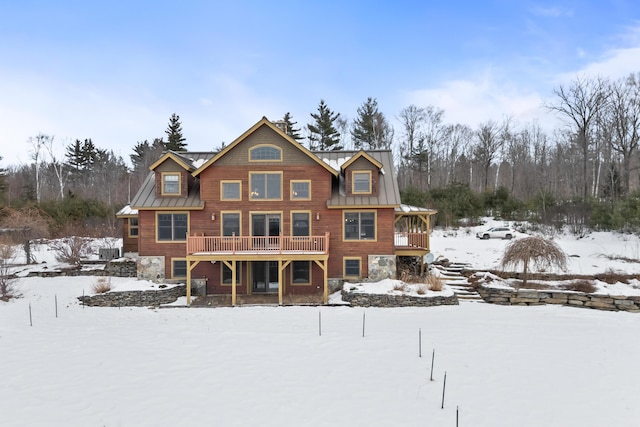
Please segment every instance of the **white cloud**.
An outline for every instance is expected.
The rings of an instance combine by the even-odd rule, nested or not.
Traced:
[[[572,9],[563,8],[556,6],[546,7],[538,5],[532,8],[531,11],[534,15],[550,17],[556,18],[565,16],[569,17],[573,16],[574,13]]]

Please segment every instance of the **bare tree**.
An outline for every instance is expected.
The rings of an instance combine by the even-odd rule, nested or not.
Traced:
[[[614,82],[611,86],[611,99],[607,109],[607,118],[610,122],[612,130],[610,141],[611,147],[621,158],[622,181],[624,191],[628,194],[631,184],[630,173],[632,156],[637,152],[640,141],[640,73],[636,76],[632,74],[627,78]]]
[[[41,152],[46,142],[50,137],[47,135],[39,134],[34,137],[30,137],[28,141],[32,148],[31,153],[31,157],[34,161],[35,188],[36,198],[37,203],[39,204],[41,200],[41,192],[40,169],[42,160],[41,156]]]
[[[552,241],[539,236],[530,236],[510,242],[505,249],[501,263],[502,268],[517,268],[522,265],[523,269],[523,287],[526,287],[530,266],[536,269],[547,269],[555,267],[565,270],[567,266],[567,255],[556,243]]]
[[[19,294],[17,290],[17,284],[18,278],[12,273],[12,267],[15,257],[15,247],[8,239],[4,238],[0,242],[0,300],[4,301],[8,301],[9,299],[19,297]]]
[[[404,171],[408,177],[408,182],[404,182],[402,186],[413,185],[413,178],[410,170],[412,154],[421,136],[422,129],[426,116],[424,109],[413,105],[409,105],[400,112],[398,120],[400,121],[404,130],[402,140],[399,147],[399,153]]]
[[[567,121],[576,133],[576,141],[582,151],[582,162],[583,198],[587,198],[589,194],[588,165],[589,159],[589,151],[592,142],[590,136],[591,126],[599,113],[606,105],[608,100],[607,81],[601,78],[591,79],[579,77],[568,86],[561,85],[552,92],[557,98],[556,103],[550,103],[545,106],[550,110],[557,112]]]
[[[482,174],[482,191],[486,191],[488,187],[489,171],[492,163],[504,144],[504,140],[501,136],[502,129],[495,121],[488,121],[480,124],[476,132],[476,144],[473,150],[474,159],[480,164]]]
[[[25,253],[25,262],[28,264],[35,262],[31,249],[31,240],[38,238],[44,238],[49,236],[49,221],[38,209],[32,208],[25,208],[18,210],[8,207],[3,209],[1,223],[2,227],[8,229],[7,232],[12,236],[14,241],[22,245]]]
[[[57,158],[54,152],[54,136],[47,136],[43,141],[43,146],[48,154],[51,161],[51,165],[54,170],[57,179],[59,191],[59,196],[61,200],[64,199],[64,189],[66,182],[67,175],[64,172],[64,168],[65,164]]]

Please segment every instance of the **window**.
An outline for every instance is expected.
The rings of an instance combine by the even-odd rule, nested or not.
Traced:
[[[250,188],[251,186],[250,200],[282,200],[282,172],[256,173],[250,172]]]
[[[295,212],[291,214],[291,220],[292,224],[291,235],[294,236],[310,236],[310,212]]]
[[[308,284],[312,281],[310,280],[311,274],[311,261],[292,261],[292,284]]]
[[[162,173],[162,195],[180,195],[180,173]]]
[[[176,258],[172,259],[172,278],[186,278],[187,274],[187,261],[184,259],[174,259]]]
[[[291,180],[291,200],[311,200],[311,194],[310,190],[311,182],[309,181],[301,181]]]
[[[361,262],[360,258],[344,258],[344,277],[361,278]]]
[[[375,227],[376,217],[375,212],[344,212],[344,240],[375,240],[376,238]]]
[[[224,212],[221,213],[222,221],[222,235],[225,236],[239,236],[241,235],[240,228],[240,213],[234,213]]]
[[[282,152],[281,148],[274,146],[266,145],[262,145],[251,148],[249,152],[249,161],[282,161]]]
[[[129,233],[129,237],[136,238],[138,237],[139,229],[138,222],[138,218],[136,217],[130,217],[128,220]]]
[[[241,181],[221,181],[221,200],[241,200]]]
[[[185,241],[188,229],[188,214],[184,213],[157,213],[157,241]]]
[[[355,194],[357,193],[366,194],[371,194],[371,171],[363,171],[361,172],[353,172],[352,192]]]
[[[232,285],[232,270],[224,263],[222,263],[222,284],[227,285]],[[240,285],[241,266],[241,262],[236,262],[236,285]]]

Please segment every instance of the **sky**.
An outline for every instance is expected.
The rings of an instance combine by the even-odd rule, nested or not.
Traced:
[[[351,120],[356,117],[358,107],[370,97],[377,99],[379,107],[400,136],[399,112],[409,105],[441,107],[445,112],[444,121],[477,127],[481,122],[511,117],[517,125],[536,121],[549,129],[561,125],[542,105],[553,100],[553,89],[580,77],[604,76],[615,80],[640,71],[640,8],[630,0],[594,1],[513,1],[509,0],[430,2],[398,0],[393,2],[295,1],[125,1],[96,2],[58,1],[1,2],[0,16],[0,167],[31,163],[29,139],[43,133],[54,137],[54,151],[61,157],[65,147],[77,139],[91,138],[99,148],[108,149],[127,160],[137,142],[164,136],[170,115],[179,114],[189,150],[207,152],[235,139],[264,116],[275,121],[289,111],[300,128],[306,127],[322,98],[332,110]]]

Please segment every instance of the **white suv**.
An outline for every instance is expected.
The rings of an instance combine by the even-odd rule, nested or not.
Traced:
[[[492,227],[490,229],[476,233],[476,237],[482,239],[498,238],[505,239],[512,239],[516,234],[515,230],[508,227]]]

